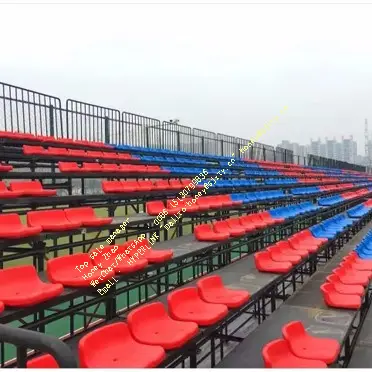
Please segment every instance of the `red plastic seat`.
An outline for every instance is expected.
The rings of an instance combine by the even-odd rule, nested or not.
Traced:
[[[133,164],[135,165],[130,165],[131,170],[132,172],[143,173],[147,173],[148,171],[148,169],[146,165],[139,165]]]
[[[352,294],[342,294],[337,291],[333,283],[324,283],[320,288],[323,295],[323,298],[327,306],[336,308],[351,309],[359,309],[362,303],[362,299],[361,296]]]
[[[364,287],[361,285],[351,285],[343,284],[338,276],[334,274],[333,274],[326,277],[326,281],[333,284],[334,288],[338,293],[343,294],[352,294],[362,296],[364,295],[365,291]]]
[[[118,152],[120,153],[116,153],[118,159],[123,160],[127,160],[132,159],[132,156],[130,154],[126,153]]]
[[[299,263],[302,259],[301,255],[296,255],[295,253],[291,255],[287,254],[283,254],[280,247],[273,245],[274,246],[267,247],[267,250],[270,254],[272,260],[278,262],[289,262],[294,265]]]
[[[259,213],[258,212],[259,217],[268,225],[272,224],[270,225],[281,223],[285,221],[285,219],[283,218],[276,218],[272,217],[268,211],[264,211]]]
[[[52,156],[69,156],[69,154],[67,148],[52,147],[48,147],[46,154]]]
[[[270,252],[266,251],[262,251],[264,252],[259,252],[254,255],[255,265],[258,271],[264,272],[277,273],[286,273],[292,268],[292,264],[288,261],[289,262],[280,262],[274,261],[271,257]]]
[[[80,172],[82,171],[78,164],[75,162],[58,162],[58,167],[61,173],[62,172]]]
[[[256,214],[251,214],[241,217],[241,220],[246,224],[255,226],[256,229],[260,229],[265,228],[268,226],[266,222],[265,222]]]
[[[41,281],[34,266],[30,265],[24,265],[0,270],[0,301],[7,306],[20,307],[26,307],[38,304],[60,295],[63,291],[63,286],[60,284],[45,283]]]
[[[304,244],[306,244],[320,246],[323,244],[328,242],[328,239],[326,238],[317,238],[313,236],[310,230],[306,229],[307,230],[303,230],[297,233],[298,236],[301,236],[302,239],[301,239]]]
[[[160,213],[165,209],[167,210],[168,215],[174,215],[181,211],[181,207],[178,206],[174,208],[165,208],[164,204],[163,202],[159,200],[160,201],[155,201],[147,202],[146,205],[146,213],[152,216],[156,216]]]
[[[184,188],[184,187],[180,181],[179,179],[170,179],[169,181],[170,189],[173,190],[180,190]]]
[[[276,243],[275,242],[274,246],[278,247],[280,251],[283,255],[287,255],[291,256],[295,255],[296,256],[298,255],[302,257],[307,257],[309,256],[309,252],[306,250],[295,249],[290,245],[288,241],[280,241]]]
[[[9,165],[5,165],[0,163],[0,172],[7,172],[12,170],[13,168],[13,166]]]
[[[104,282],[110,279],[114,276],[114,270],[107,271],[105,276],[102,276],[101,271],[102,269],[92,263],[89,254],[85,253],[78,253],[75,254],[51,259],[47,261],[47,276],[49,281],[53,283],[59,283],[65,286],[74,287],[89,287],[92,280],[99,280],[100,282]],[[86,261],[88,264],[85,269],[80,272],[74,267],[84,264]],[[83,275],[86,275],[88,279],[84,279]]]
[[[198,241],[222,241],[227,240],[230,236],[229,232],[219,233],[213,231],[212,226],[213,225],[208,224],[204,224],[196,226],[195,226],[194,230],[194,234]]]
[[[97,163],[91,163],[83,162],[83,167],[79,169],[81,170],[79,171],[86,172],[102,172],[103,170],[101,164]]]
[[[283,338],[288,341],[290,350],[298,357],[306,359],[319,360],[327,364],[331,364],[336,361],[340,352],[340,344],[336,339],[314,337],[307,333],[303,325],[300,321],[293,321],[286,324],[282,329]]]
[[[254,226],[250,225],[246,225],[242,224],[242,220],[238,217],[234,217],[236,218],[228,218],[226,221],[229,227],[229,228],[238,229],[244,229],[245,233],[254,231],[255,230]]]
[[[208,326],[216,323],[225,317],[228,313],[228,306],[221,304],[207,303],[200,298],[197,287],[189,287],[187,288],[179,289],[172,292],[167,297],[169,313],[173,319],[184,321],[191,321],[196,323],[201,326]]]
[[[119,172],[120,170],[120,169],[119,165],[111,163],[103,163],[102,166],[102,170],[105,172]]]
[[[156,189],[161,190],[170,190],[171,188],[171,187],[167,180],[157,180],[153,182],[155,183],[154,184],[156,188]]]
[[[21,220],[19,215],[15,213],[11,213],[7,214],[0,214],[0,238],[7,239],[19,239],[40,234],[42,230],[41,226],[32,227],[28,227],[22,224]]]
[[[150,180],[139,180],[138,183],[139,188],[137,189],[140,191],[150,191],[156,188]]]
[[[266,368],[327,368],[327,365],[323,362],[319,360],[306,359],[300,358],[294,355],[291,350],[288,341],[283,339],[277,339],[270,342],[263,347],[262,354],[264,362]]]
[[[81,222],[72,222],[67,219],[65,212],[61,209],[54,209],[52,210],[45,210],[31,211],[27,213],[27,220],[28,226],[33,227],[41,227],[43,231],[63,231],[75,229],[81,227]]]
[[[106,193],[119,193],[124,192],[124,188],[122,182],[120,181],[102,181],[102,190]]]
[[[103,158],[103,153],[101,151],[97,151],[87,150],[86,153],[87,157],[95,159],[99,159]]]
[[[140,256],[144,258],[150,263],[160,263],[165,262],[171,259],[172,258],[174,253],[172,249],[167,249],[161,250],[153,249],[147,239],[144,239],[141,243],[136,246],[140,247],[144,247],[145,253]],[[129,241],[128,244],[129,244],[133,241]]]
[[[166,311],[165,306],[159,302],[152,303],[143,305],[134,310],[129,313],[127,320],[131,333],[138,342],[149,345],[158,345],[167,350],[179,348],[198,334],[198,325],[194,322],[188,322],[178,321],[171,318]]]
[[[226,220],[221,220],[223,221],[217,221],[213,223],[213,230],[217,233],[227,233],[232,237],[237,237],[245,235],[245,228],[241,227],[235,228],[230,228]]]
[[[123,191],[126,192],[135,192],[139,191],[140,188],[137,181],[121,181],[123,187]]]
[[[216,275],[211,275],[198,281],[197,284],[199,295],[202,299],[204,301],[209,303],[222,304],[226,305],[229,308],[237,308],[241,306],[249,300],[250,296],[249,292],[244,290],[237,290],[229,289],[225,287],[222,280],[220,276]]]
[[[331,271],[338,276],[340,280],[343,284],[362,285],[365,287],[367,286],[370,280],[370,272],[366,272],[349,269],[348,269],[344,267],[339,267]]]
[[[130,332],[127,324],[123,322],[119,322],[101,327],[90,332],[81,338],[78,345],[78,350],[80,363],[80,367],[85,368],[155,368],[162,362],[165,357],[165,351],[161,346],[145,345],[138,342],[134,339]]]
[[[112,217],[107,217],[103,218],[97,217],[93,208],[91,207],[79,207],[77,208],[69,208],[64,210],[65,213],[68,220],[73,223],[79,223],[85,227],[106,225],[111,223],[113,219]]]
[[[221,202],[223,207],[230,207],[234,205],[234,202],[231,200],[230,195],[219,195],[215,198],[220,202]]]
[[[105,246],[102,250],[101,254],[99,254],[93,258],[93,263],[98,266],[98,265],[102,265],[103,268],[113,267],[115,274],[126,274],[134,272],[141,270],[148,265],[148,260],[140,256],[141,258],[133,260],[130,260],[130,255],[125,255],[125,250],[128,244],[128,243],[117,246],[112,245],[110,246]],[[117,249],[114,248],[117,247]]]
[[[35,146],[27,145],[23,145],[23,153],[26,155],[45,155],[47,154],[47,150],[41,146]]]
[[[161,169],[161,167],[157,165],[147,165],[147,172],[150,173],[170,173],[170,171],[165,170]]]
[[[199,197],[196,202],[200,211],[207,211],[211,209],[210,200],[206,197]]]
[[[314,253],[318,251],[319,247],[315,245],[305,244],[302,242],[300,237],[296,236],[293,236],[288,238],[288,241],[290,245],[293,249],[305,250],[305,249],[310,253]]]
[[[78,157],[83,158],[87,158],[88,156],[86,151],[85,150],[77,149],[68,149],[68,156]]]
[[[183,204],[181,201],[180,206],[186,208],[186,212],[184,213],[195,213],[199,211],[200,210],[199,206],[195,203],[192,202],[192,198],[184,198],[183,200]],[[190,204],[192,205],[188,205],[188,203]]]
[[[105,159],[113,159],[111,160],[116,159],[114,160],[119,159],[121,160],[115,152],[113,152],[103,151],[102,154],[102,158]]]
[[[3,310],[4,311],[5,306],[4,306],[3,302],[0,301],[0,314]]]
[[[206,196],[199,198],[198,201],[204,199],[207,203],[208,204],[210,209],[219,209],[223,207],[223,203],[221,202],[217,196]]]
[[[23,194],[20,192],[10,191],[7,187],[5,183],[1,181],[0,182],[0,198],[13,198],[21,196]]]
[[[348,266],[358,271],[372,271],[372,260],[362,260],[360,259],[358,260],[354,257],[356,256],[348,256],[344,258],[344,262],[350,265]]]
[[[49,354],[43,354],[43,355],[33,358],[27,361],[26,367],[29,368],[59,368],[59,366],[57,362],[53,356]]]
[[[241,216],[243,217],[238,217],[240,223],[244,228],[247,232],[251,232],[256,230],[257,229],[256,225],[253,222],[252,223],[250,218],[246,218],[250,216]],[[232,220],[233,220],[233,218],[229,219]]]
[[[12,191],[19,193],[23,196],[52,196],[56,195],[56,190],[48,189],[44,189],[41,183],[42,182],[35,180],[37,181],[14,181],[10,183],[9,188]]]

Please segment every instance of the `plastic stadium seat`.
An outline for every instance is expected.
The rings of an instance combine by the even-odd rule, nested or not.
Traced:
[[[84,158],[88,157],[87,152],[85,150],[77,149],[68,149],[68,156],[70,156]]]
[[[198,332],[198,325],[194,322],[185,322],[172,319],[168,314],[164,305],[159,302],[152,303],[143,305],[132,311],[128,314],[127,321],[132,335],[139,343],[150,345],[158,345],[167,350],[178,348],[182,346],[195,336]]]
[[[198,241],[223,241],[229,238],[230,236],[229,232],[219,233],[213,231],[212,226],[213,225],[208,224],[204,224],[196,226],[195,226],[194,230],[194,234]]]
[[[167,298],[169,312],[172,318],[183,321],[191,321],[196,323],[201,326],[208,326],[216,323],[225,317],[228,313],[228,307],[222,304],[208,303],[203,301],[199,295],[197,287],[189,287],[176,290],[170,293]]]
[[[288,341],[289,347],[293,354],[300,358],[318,360],[322,361],[327,364],[331,364],[336,361],[340,352],[340,344],[336,339],[314,337],[307,333],[303,325],[300,321],[293,321],[286,324],[282,329],[283,338]]]
[[[255,230],[255,227],[251,225],[245,224],[243,224],[241,219],[239,217],[237,218],[228,218],[226,221],[229,227],[229,228],[236,229],[242,229],[242,227],[245,231],[245,233],[251,232]]]
[[[120,181],[102,181],[102,190],[106,193],[119,193],[124,192],[124,188],[122,182]]]
[[[54,209],[50,210],[31,211],[27,213],[27,220],[28,226],[33,227],[37,226],[42,228],[42,231],[63,231],[75,229],[81,227],[81,222],[72,222],[67,219],[65,212],[61,209]]]
[[[300,358],[294,355],[291,350],[288,341],[283,339],[277,339],[270,342],[263,347],[262,354],[264,362],[266,368],[327,368],[327,364],[319,360],[306,359]]]
[[[80,172],[82,171],[78,164],[75,162],[58,162],[58,167],[61,173],[62,172]]]
[[[279,273],[286,273],[292,268],[292,264],[288,261],[289,262],[280,262],[274,261],[271,257],[270,252],[266,251],[261,252],[257,253],[254,255],[255,265],[257,270],[262,272]]]
[[[97,151],[87,150],[86,153],[87,157],[95,159],[99,159],[104,157],[102,151]]]
[[[43,189],[41,182],[36,180],[37,181],[16,181],[10,182],[9,189],[12,191],[16,192],[21,193],[22,196],[52,196],[56,195],[56,190],[48,189],[49,190]]]
[[[24,155],[47,155],[47,150],[41,146],[37,146],[23,145],[23,151]]]
[[[110,266],[112,266],[116,274],[126,274],[138,271],[148,266],[148,260],[144,259],[142,255],[140,259],[131,260],[135,262],[129,262],[131,256],[125,254],[125,250],[129,242],[125,243],[126,244],[115,246],[116,245],[106,246],[103,248],[101,253],[94,257],[92,261],[97,266],[101,264],[103,268],[107,268]]]
[[[199,295],[205,302],[219,304],[223,304],[230,308],[237,308],[241,306],[249,300],[250,296],[248,291],[241,290],[237,290],[229,289],[225,287],[222,280],[220,276],[216,275],[211,275],[198,281],[197,284]]]
[[[139,191],[150,191],[155,189],[155,187],[153,183],[149,180],[138,180],[137,182],[139,187],[138,188]]]
[[[101,218],[96,216],[95,211],[92,207],[79,207],[77,208],[69,208],[64,210],[65,213],[68,220],[73,223],[80,223],[83,227],[101,226],[112,223],[113,217],[109,217]]]
[[[48,147],[46,154],[48,155],[55,156],[69,156],[69,154],[67,148],[52,147]]]
[[[338,276],[334,274],[333,274],[326,277],[326,281],[333,284],[334,288],[338,293],[343,294],[352,294],[362,296],[364,295],[365,291],[364,287],[361,285],[351,285],[343,284]]]
[[[180,190],[184,188],[184,187],[180,180],[178,179],[170,179],[169,181],[170,189],[175,190]]]
[[[160,364],[165,357],[165,351],[161,346],[147,345],[142,344],[136,341],[130,333],[128,325],[123,322],[119,322],[101,327],[90,332],[81,338],[78,345],[78,350],[80,363],[80,367],[85,368],[154,368]]]
[[[20,192],[10,191],[7,187],[5,183],[1,181],[0,182],[0,198],[13,198],[21,196],[23,194]]]
[[[234,203],[231,199],[229,195],[218,195],[216,197],[219,202],[221,202],[223,207],[230,207],[234,205]]]
[[[117,152],[117,158],[121,160],[128,160],[132,159],[132,156],[131,155],[127,153],[123,153],[119,152],[118,154]]]
[[[333,270],[331,271],[339,277],[341,282],[345,284],[357,284],[365,286],[367,286],[370,280],[371,276],[371,272],[369,271],[360,271],[352,269],[341,265],[340,266]]]
[[[296,251],[292,251],[294,252],[292,255],[287,254],[283,254],[280,247],[273,245],[274,246],[267,247],[267,250],[270,254],[272,260],[278,262],[289,262],[294,265],[299,263],[302,259],[301,255],[296,254],[298,255],[295,254]]]
[[[106,271],[104,278],[101,273],[101,269],[92,263],[89,254],[85,253],[78,253],[75,254],[51,259],[47,261],[47,276],[49,281],[53,283],[59,283],[65,286],[74,287],[89,287],[92,280],[98,280],[102,282],[109,280],[114,276],[114,271]],[[84,264],[86,261],[88,264],[85,269],[80,272],[74,267]],[[87,276],[86,280],[83,276]]]
[[[12,170],[13,168],[13,166],[9,165],[5,165],[0,163],[0,172],[7,172]]]
[[[217,233],[227,233],[233,237],[237,237],[245,235],[245,228],[243,227],[230,227],[225,219],[221,221],[217,221],[213,223],[213,230]]]
[[[155,179],[154,184],[156,188],[156,189],[161,190],[170,190],[171,188],[171,187],[167,180],[156,180]]]
[[[172,258],[174,253],[172,249],[169,249],[159,250],[151,248],[151,246],[148,240],[144,239],[137,247],[144,247],[145,253],[139,257],[145,258],[149,263],[160,263],[165,262],[171,259]],[[128,241],[128,245],[129,244],[133,241]]]
[[[40,234],[43,229],[39,226],[33,227],[28,227],[22,224],[21,220],[19,215],[15,213],[11,213],[7,214],[0,214],[0,238],[5,239],[19,239]]]
[[[372,271],[372,261],[370,260],[362,260],[360,259],[358,260],[354,257],[356,256],[348,256],[344,258],[344,262],[349,264],[352,266],[348,266],[358,271]]]
[[[220,201],[218,196],[206,196],[198,199],[197,202],[204,199],[209,205],[209,208],[215,209],[219,209],[223,207],[223,203]]]
[[[257,228],[262,229],[260,228],[265,228],[267,227],[267,223],[262,220],[257,214],[251,214],[241,217],[241,220],[245,222],[244,223],[253,225]]]
[[[319,249],[319,247],[315,245],[305,244],[299,236],[294,235],[290,237],[289,236],[288,241],[290,245],[293,249],[306,250],[311,253],[317,252]]]
[[[174,215],[181,211],[181,207],[178,206],[174,208],[165,208],[164,204],[163,202],[159,200],[160,201],[155,201],[147,202],[146,205],[146,213],[152,216],[156,216],[160,213],[163,212],[164,209],[168,211],[168,215]]]
[[[307,250],[295,249],[287,242],[289,241],[280,241],[272,245],[278,247],[280,252],[284,255],[295,256],[299,255],[300,256],[303,258],[303,257],[307,257],[309,256],[309,252]]]
[[[102,165],[102,170],[105,172],[113,172],[113,173],[121,171],[119,165],[111,163],[108,164],[104,163]]]
[[[264,212],[257,213],[260,217],[267,225],[281,223],[285,221],[285,219],[283,218],[278,218],[272,217],[268,211],[264,211]]]
[[[34,266],[30,265],[23,265],[25,266],[20,266],[3,269],[0,269],[0,301],[7,306],[22,307],[32,306],[58,296],[63,292],[63,286],[60,284],[45,283],[41,281]]]
[[[346,294],[342,294],[336,291],[334,284],[330,283],[325,283],[320,287],[325,303],[330,307],[348,309],[359,309],[362,303],[362,298],[358,295]]]
[[[183,204],[181,201],[180,205],[182,209],[182,207],[186,208],[186,212],[184,213],[194,213],[199,212],[200,209],[198,205],[197,204],[192,202],[192,198],[184,198],[183,200]],[[188,205],[188,203],[190,204],[192,205]]]
[[[121,181],[123,187],[123,191],[126,192],[135,192],[140,191],[140,189],[139,185],[137,181]]]
[[[49,354],[43,354],[43,355],[33,358],[27,361],[26,367],[29,368],[59,368],[59,366],[57,362],[53,356]]]
[[[97,163],[91,163],[83,162],[83,165],[80,171],[85,172],[102,172],[103,170],[101,164]]]
[[[161,168],[161,167],[157,165],[147,165],[147,172],[150,173],[168,173],[170,172],[162,169]]]
[[[5,306],[4,306],[3,302],[0,301],[0,314],[3,310],[4,311]]]

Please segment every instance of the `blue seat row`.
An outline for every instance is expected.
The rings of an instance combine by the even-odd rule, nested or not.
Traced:
[[[243,179],[241,180],[225,180],[221,179],[216,182],[215,187],[220,188],[232,187],[237,188],[241,187],[256,186],[262,184],[254,180]]]
[[[298,216],[302,214],[303,214],[315,211],[321,208],[322,207],[316,206],[310,202],[303,202],[303,203],[271,209],[269,212],[272,217],[277,218],[285,218],[285,219]]]
[[[203,171],[203,168],[194,168],[190,167],[186,168],[180,167],[168,167],[164,166],[166,167],[162,167],[162,169],[169,171],[172,173],[177,174],[184,174],[197,175]],[[207,169],[209,175],[217,175],[220,170],[219,168],[216,168],[212,169]],[[225,175],[229,175],[232,174],[232,170],[225,170]]]
[[[327,197],[319,198],[318,199],[318,204],[322,206],[329,206],[337,204],[344,201],[344,199],[341,195],[337,194],[335,195]]]
[[[356,246],[355,250],[358,255],[361,259],[372,259],[372,231],[369,231],[359,244]]]
[[[295,188],[291,189],[291,193],[294,195],[306,195],[313,194],[321,192],[321,190],[316,186],[312,187]]]
[[[298,184],[298,180],[294,178],[286,178],[276,179],[272,179],[268,178],[270,179],[265,179],[265,181],[264,181],[266,185],[283,185]]]
[[[347,215],[352,218],[359,218],[363,217],[372,211],[372,208],[367,206],[363,203],[347,210]]]
[[[259,201],[266,201],[277,200],[282,199],[287,197],[286,193],[285,195],[283,191],[284,190],[269,190],[267,191],[250,192],[244,193],[237,193],[231,194],[231,199],[234,201],[241,201],[244,203],[249,203]]]
[[[355,220],[347,217],[343,214],[339,214],[309,228],[314,237],[321,238],[325,238],[332,239],[339,233],[352,226]]]
[[[143,155],[139,155],[140,161],[152,163],[150,162],[161,163],[170,163],[174,164],[175,163],[194,164],[201,165],[208,164],[207,160],[201,159],[195,159],[188,157],[189,158],[183,157],[169,157],[155,156]]]

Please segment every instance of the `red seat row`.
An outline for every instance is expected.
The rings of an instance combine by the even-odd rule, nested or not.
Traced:
[[[320,287],[325,303],[330,307],[348,309],[359,309],[362,303],[362,299],[365,294],[365,287],[368,287],[370,280],[372,277],[372,260],[363,260],[358,257],[356,252],[350,252],[343,260],[337,268],[333,270],[333,274],[328,276],[325,283]]]
[[[27,213],[27,226],[23,225],[19,215],[15,213],[4,214],[0,214],[0,238],[11,239],[18,239],[30,236],[36,235],[43,231],[62,231],[74,229],[81,227],[90,227],[106,225],[112,222],[112,217],[102,218],[96,217],[93,207],[79,207],[77,208],[43,210],[31,211]]]
[[[0,131],[0,138],[6,138],[20,140],[30,140],[40,142],[52,142],[64,144],[70,144],[81,145],[91,147],[107,148],[111,148],[111,146],[105,144],[105,143],[98,141],[77,140],[66,138],[56,138],[52,136],[37,135],[17,132],[4,131]]]
[[[134,192],[140,192],[156,190],[180,190],[187,186],[191,183],[191,179],[173,179],[165,180],[159,179],[161,180],[142,180],[124,181],[120,180],[116,181],[102,181],[102,188],[105,193],[111,193]],[[159,170],[151,170],[151,172],[163,172],[158,166],[154,166]],[[203,185],[199,185],[195,188],[203,188]],[[147,166],[150,167],[155,167],[153,166]]]
[[[152,216],[156,216],[160,213],[165,209],[169,215],[174,215],[179,212],[188,213],[202,212],[207,211],[213,209],[220,209],[224,207],[231,207],[234,205],[240,205],[243,203],[241,201],[237,202],[231,200],[230,195],[217,195],[213,196],[206,196],[197,198],[195,203],[192,202],[192,198],[176,199],[177,206],[174,206],[175,202],[171,200],[167,200],[167,206],[164,205],[163,201],[152,201],[146,203],[146,213]]]
[[[9,184],[9,190],[4,182],[0,181],[0,198],[14,198],[22,196],[51,196],[56,195],[56,190],[48,189],[44,189],[42,184],[38,181],[14,181]]]
[[[199,333],[199,326],[207,326],[212,325],[223,319],[228,313],[228,309],[240,307],[249,300],[250,294],[246,291],[227,289],[219,276],[214,275],[197,281],[197,287],[189,287],[173,291],[167,296],[168,312],[164,304],[158,302],[142,305],[128,314],[127,323],[122,322],[106,325],[95,330],[82,337],[78,345],[80,367],[91,368],[133,368],[156,367],[165,359],[165,350],[179,349]],[[57,362],[49,355],[45,355],[32,359],[27,364],[27,368],[57,368]]]
[[[287,273],[295,265],[310,254],[318,251],[323,244],[328,240],[324,238],[315,238],[308,229],[292,235],[287,241],[280,241],[267,248],[262,252],[256,253],[254,257],[257,270],[261,272],[280,273]]]
[[[253,231],[277,224],[282,223],[285,219],[271,217],[270,213],[266,211],[247,215],[246,216],[229,218],[225,220],[215,222],[211,224],[204,224],[196,226],[194,230],[194,234],[198,241],[222,241],[232,237],[242,236]]]
[[[0,164],[0,172],[7,172],[12,170],[13,168],[13,166],[9,165],[5,165],[1,163]]]
[[[47,261],[47,277],[50,283],[45,283],[41,281],[34,267],[30,265],[19,266],[0,270],[0,304],[12,307],[26,307],[35,305],[55,297],[62,293],[64,286],[71,287],[89,287],[92,281],[98,281],[106,282],[116,274],[126,274],[137,271],[142,269],[150,263],[157,263],[164,262],[172,258],[173,254],[173,250],[161,250],[147,249],[141,257],[130,264],[128,261],[131,257],[130,253],[126,256],[125,251],[133,241],[129,241],[125,244],[120,246],[107,246],[98,255],[97,250],[90,254],[84,253],[80,253],[51,259]],[[106,270],[105,275],[102,279],[101,271],[110,268],[111,266],[112,270]],[[150,246],[147,240],[141,242],[148,247]],[[79,270],[75,268],[84,265],[84,270]],[[120,254],[122,259],[117,259]]]
[[[315,337],[308,333],[300,321],[293,321],[282,326],[282,339],[277,339],[270,342],[263,347],[262,354],[264,362],[266,368],[325,368],[336,361],[341,350],[339,342],[335,339]]]
[[[169,171],[164,170],[159,166],[155,165],[151,165],[119,164],[109,163],[105,164],[95,163],[88,163],[84,162],[81,168],[78,163],[74,162],[58,162],[58,167],[61,172],[108,172],[112,173],[116,172],[129,173],[169,173]]]
[[[51,147],[45,148],[41,146],[37,146],[23,145],[23,153],[26,155],[37,155],[50,156],[79,157],[83,158],[104,159],[126,160],[137,159],[130,154],[126,153],[116,152],[84,150],[78,149],[58,147]]]

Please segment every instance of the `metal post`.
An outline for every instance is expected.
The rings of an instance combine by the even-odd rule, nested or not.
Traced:
[[[54,120],[54,107],[53,105],[49,105],[49,134],[50,136],[54,136],[55,135]]]
[[[107,144],[111,143],[110,138],[110,132],[109,119],[106,115],[104,118],[104,126],[105,130],[104,139],[106,144]]]

